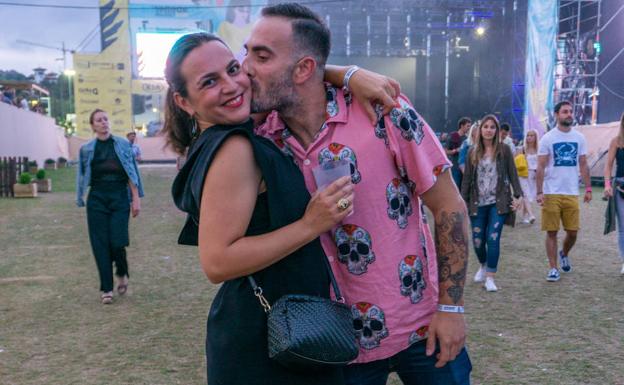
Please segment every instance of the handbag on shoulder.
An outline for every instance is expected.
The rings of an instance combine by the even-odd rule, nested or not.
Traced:
[[[310,295],[288,294],[281,297],[271,306],[263,295],[262,288],[258,286],[252,276],[247,277],[256,296],[267,315],[268,353],[270,358],[289,368],[301,370],[343,366],[357,358],[359,350],[353,325],[353,320],[350,308],[345,304],[327,258],[323,256],[324,261],[336,296],[336,300]]]
[[[528,163],[526,157],[524,153],[519,153],[521,154],[516,155],[514,159],[514,161],[517,171],[519,177],[523,177],[527,178],[529,176]]]

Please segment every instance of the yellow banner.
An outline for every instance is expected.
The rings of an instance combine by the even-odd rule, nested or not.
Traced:
[[[85,137],[92,135],[88,117],[92,111],[97,108],[104,110],[109,114],[112,132],[118,135],[124,135],[133,128],[132,101],[131,91],[132,87],[130,53],[130,40],[128,24],[128,0],[100,0],[101,54],[73,54],[75,74],[74,87],[77,135]]]

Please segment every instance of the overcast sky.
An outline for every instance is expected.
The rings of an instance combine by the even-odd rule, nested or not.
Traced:
[[[99,23],[99,14],[97,9],[78,9],[42,8],[6,5],[0,5],[0,69],[5,70],[14,69],[27,75],[31,74],[33,68],[42,67],[52,71],[59,72],[63,70],[63,61],[57,59],[63,57],[62,51],[17,43],[20,39],[44,45],[60,48],[64,42],[67,49],[75,49]],[[12,1],[0,1],[0,3],[57,4],[88,6],[98,7],[98,0],[14,0]],[[96,52],[100,50],[99,29],[92,40],[85,48],[84,52]],[[71,68],[71,54],[67,54],[67,66]]]

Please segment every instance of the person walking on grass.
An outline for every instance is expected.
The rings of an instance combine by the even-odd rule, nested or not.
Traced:
[[[144,195],[139,171],[129,142],[125,139],[111,134],[107,112],[97,108],[91,114],[89,120],[96,138],[86,143],[80,148],[76,182],[77,197],[76,201],[77,207],[85,207],[83,196],[90,185],[86,205],[88,229],[92,250],[95,257],[100,279],[101,304],[111,304],[113,300],[113,262],[116,268],[115,274],[118,278],[117,292],[120,296],[127,292],[129,278],[127,257],[125,248],[129,245],[128,225],[130,212],[134,218],[140,213],[140,199]]]
[[[526,132],[523,146],[518,150],[519,154],[517,156],[523,155],[526,161],[527,169],[527,175],[525,176],[519,175],[524,197],[522,200],[518,211],[523,216],[523,223],[528,224],[532,224],[535,222],[535,218],[531,204],[535,202],[536,196],[536,184],[537,156],[539,141],[537,131],[530,129]]]
[[[584,136],[573,128],[573,109],[571,103],[567,101],[558,102],[554,109],[557,126],[542,137],[539,144],[538,155],[538,165],[536,173],[536,200],[542,207],[542,231],[546,231],[546,249],[549,265],[547,281],[554,282],[560,280],[560,273],[558,267],[558,256],[562,272],[568,272],[572,270],[569,254],[576,241],[579,228],[580,212],[578,199],[579,191],[578,177],[580,171],[585,187],[584,202],[589,203],[592,198],[592,193],[589,170],[586,157],[587,148]],[[558,246],[557,236],[561,224],[566,233],[561,250],[557,254]]]
[[[605,189],[603,195],[609,199],[609,205],[614,205],[615,209],[613,211],[617,219],[618,237],[618,246],[619,254],[622,264],[620,274],[624,275],[624,114],[621,115],[619,131],[618,135],[611,140],[607,155],[607,160],[605,164],[604,179]],[[612,175],[614,161],[616,165],[615,176],[612,182]],[[609,215],[609,220],[614,220],[613,215]]]
[[[480,267],[474,277],[474,282],[484,282],[485,289],[490,293],[499,290],[494,280],[498,266],[500,254],[500,240],[504,224],[513,225],[515,220],[513,212],[517,206],[522,195],[522,191],[510,148],[500,140],[500,126],[496,116],[488,115],[481,120],[476,141],[469,150],[461,190],[462,196],[467,204],[470,216],[474,249],[480,263]]]

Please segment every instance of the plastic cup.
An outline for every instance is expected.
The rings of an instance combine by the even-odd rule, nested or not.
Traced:
[[[316,182],[317,188],[320,191],[324,190],[325,188],[338,179],[344,176],[351,176],[351,170],[350,163],[345,160],[339,160],[337,161],[332,161],[323,163],[313,169],[313,174]]]
[[[318,191],[321,191],[338,179],[344,176],[351,176],[351,163],[345,160],[341,160],[337,161],[332,161],[323,163],[312,170],[316,183]],[[348,216],[353,215],[353,207],[351,207],[351,212]]]

